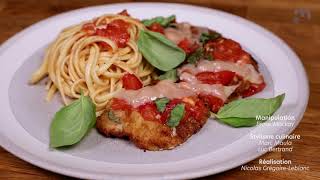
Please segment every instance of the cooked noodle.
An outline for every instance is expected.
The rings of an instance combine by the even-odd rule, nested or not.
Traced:
[[[107,24],[114,20],[120,19],[130,24],[128,31],[130,35],[127,45],[123,48],[118,47],[116,43],[107,37],[94,35],[89,35],[81,29],[86,22],[67,28],[60,33],[55,41],[48,48],[42,64],[38,70],[34,72],[31,79],[31,83],[35,84],[45,77],[49,76],[46,88],[48,91],[46,99],[50,101],[57,90],[60,92],[64,104],[69,104],[68,98],[80,98],[81,91],[85,95],[89,95],[96,106],[98,116],[103,112],[108,101],[118,91],[123,87],[121,77],[126,73],[130,73],[134,74],[141,79],[144,85],[150,84],[153,74],[153,67],[143,60],[141,53],[138,50],[137,41],[139,29],[145,28],[140,22],[128,16],[109,14],[100,17],[92,21],[97,27]],[[98,42],[104,42],[112,48],[104,49],[99,46]]]

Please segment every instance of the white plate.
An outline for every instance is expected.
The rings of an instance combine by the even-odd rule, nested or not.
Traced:
[[[308,83],[304,69],[297,56],[284,42],[268,31],[242,18],[219,11],[186,5],[155,3],[129,3],[92,7],[68,12],[42,21],[19,33],[2,45],[0,51],[0,57],[2,64],[0,68],[0,77],[1,87],[0,91],[1,107],[0,112],[1,116],[0,141],[1,146],[22,159],[40,167],[66,175],[91,179],[120,178],[154,179],[158,178],[169,179],[177,179],[198,177],[216,173],[230,169],[250,161],[263,154],[258,148],[260,147],[255,140],[250,139],[250,133],[265,135],[274,135],[289,134],[298,124],[302,117],[306,107],[309,95]],[[119,12],[126,8],[133,17],[144,18],[167,15],[176,14],[179,21],[187,21],[193,24],[212,28],[237,41],[258,60],[260,68],[266,79],[268,86],[258,97],[270,97],[285,92],[286,96],[284,103],[276,113],[282,115],[291,115],[295,117],[293,127],[277,127],[267,126],[270,122],[251,128],[232,128],[211,120],[205,126],[202,130],[181,146],[171,151],[153,152],[144,152],[135,147],[129,142],[123,140],[104,138],[94,130],[81,143],[70,149],[58,150],[52,150],[48,148],[48,137],[50,121],[54,113],[61,105],[58,95],[51,104],[44,101],[45,93],[43,85],[29,86],[27,82],[32,72],[38,67],[41,62],[45,47],[55,38],[59,31],[68,26],[107,13],[114,13]],[[269,141],[275,143],[274,139]]]

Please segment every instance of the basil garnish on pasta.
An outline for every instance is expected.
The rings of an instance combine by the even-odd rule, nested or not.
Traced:
[[[32,75],[30,82],[33,84],[39,83],[41,79],[48,77],[47,88],[47,95],[46,100],[50,101],[53,97],[55,93],[59,93],[65,105],[69,103],[69,98],[74,99],[80,98],[80,92],[82,91],[90,96],[92,101],[96,106],[98,116],[106,111],[105,105],[116,91],[118,91],[124,87],[122,79],[125,74],[133,74],[139,68],[139,73],[135,74],[137,79],[139,79],[143,85],[147,85],[151,84],[151,76],[154,72],[154,68],[150,66],[146,66],[146,60],[142,59],[142,55],[139,51],[136,41],[139,34],[139,29],[145,28],[143,24],[132,17],[128,16],[128,14],[125,10],[122,14],[114,14],[104,15],[91,20],[67,28],[67,30],[61,31],[57,37],[47,49],[42,64]]]
[[[138,46],[139,50],[151,65],[152,65],[158,69],[163,71],[167,71],[171,70],[176,67],[184,61],[186,56],[185,52],[175,44],[160,33],[154,32],[147,30],[140,30],[138,42]]]

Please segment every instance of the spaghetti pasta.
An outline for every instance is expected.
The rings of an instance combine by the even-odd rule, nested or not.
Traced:
[[[123,86],[121,78],[125,73],[129,73],[133,74],[141,80],[144,86],[150,84],[154,76],[153,67],[148,62],[143,59],[136,42],[138,38],[139,29],[145,29],[144,25],[131,17],[119,14],[108,14],[99,17],[91,21],[82,23],[65,29],[60,33],[55,41],[48,48],[41,66],[32,74],[31,83],[35,84],[45,77],[49,76],[46,88],[48,92],[46,99],[50,101],[57,90],[60,92],[64,104],[70,104],[68,98],[75,99],[80,97],[81,91],[85,95],[89,95],[96,106],[97,116],[104,112],[105,106],[118,90],[119,91]],[[107,34],[109,23],[118,22],[114,26],[116,27],[125,23],[125,31],[129,36],[126,42],[121,39],[115,39],[111,36],[102,35],[97,32],[103,29]],[[88,25],[89,29],[83,29]],[[111,32],[112,34],[117,32]]]

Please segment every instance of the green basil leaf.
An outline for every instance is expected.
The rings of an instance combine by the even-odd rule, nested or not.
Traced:
[[[112,110],[109,110],[108,113],[108,119],[114,122],[119,124],[120,122],[120,118],[116,116]]]
[[[167,121],[167,125],[170,127],[174,127],[178,126],[183,117],[185,113],[185,105],[183,104],[179,104],[177,105],[171,110],[169,120]]]
[[[199,48],[194,52],[192,54],[188,56],[187,61],[188,63],[193,64],[194,64],[198,61],[203,57],[204,57],[204,52],[203,48],[199,47],[201,48]]]
[[[138,42],[138,46],[139,50],[143,55],[148,62],[152,65],[160,70],[164,71],[168,71],[176,67],[184,61],[186,56],[185,52],[175,44],[160,33],[154,32],[147,30],[140,30]]]
[[[214,60],[212,54],[208,53],[206,53],[202,47],[199,47],[199,48],[187,57],[187,61],[189,64],[193,64],[197,63],[200,59],[205,59],[210,61]]]
[[[233,127],[249,127],[257,125],[258,121],[257,122],[256,118],[241,118],[236,117],[232,117],[228,118],[222,118],[218,120],[229,125]]]
[[[166,27],[170,24],[170,22],[174,21],[176,17],[175,15],[172,15],[168,17],[163,17],[161,16],[155,17],[151,19],[147,19],[143,20],[142,21],[143,24],[148,27],[149,26],[150,26],[154,23],[159,23],[161,26]]]
[[[214,40],[221,37],[221,34],[216,32],[212,32],[210,33],[202,33],[199,39],[199,40],[201,43],[205,43],[210,40]]]
[[[259,115],[264,116],[272,115],[281,105],[285,97],[285,94],[282,94],[278,96],[273,98],[267,99],[260,99],[256,98],[248,99],[244,99],[233,101],[228,104],[224,106],[218,111],[217,115],[218,119],[235,117],[240,118],[255,118]]]
[[[76,100],[71,104],[67,106],[62,107],[55,115],[51,124],[50,129],[50,147],[55,147],[53,148],[64,146],[72,145],[78,143],[87,133],[95,124],[96,120],[96,108],[89,97],[81,95],[80,99]]]
[[[161,74],[158,78],[159,80],[163,80],[168,79],[174,81],[172,82],[176,82],[178,79],[177,75],[177,71],[176,69],[172,69],[172,70],[167,71],[163,74]]]
[[[214,58],[211,53],[207,54],[206,54],[204,58],[209,61],[213,61],[214,59]]]
[[[156,105],[158,111],[160,112],[164,112],[165,108],[167,104],[170,100],[168,98],[164,97],[165,98],[161,98],[157,99],[154,101]]]

